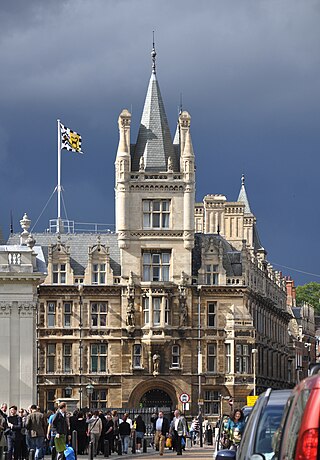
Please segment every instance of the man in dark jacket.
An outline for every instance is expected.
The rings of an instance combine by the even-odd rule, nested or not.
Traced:
[[[37,405],[31,405],[30,409],[30,413],[26,419],[27,439],[27,443],[30,448],[35,450],[35,460],[41,460],[44,456],[44,442],[46,434],[47,428],[47,421],[43,414],[37,410]]]
[[[154,422],[155,440],[154,439],[156,450],[159,450],[160,455],[162,456],[164,452],[164,448],[166,436],[168,435],[170,427],[170,424],[167,418],[165,418],[163,412],[159,410],[158,417]]]
[[[67,406],[65,402],[61,402],[58,407],[58,411],[52,421],[52,425],[56,432],[55,441],[55,445],[57,453],[57,460],[63,460],[64,456],[64,451],[66,447],[66,442],[68,434],[69,428],[66,412],[67,412]]]
[[[8,409],[10,414],[7,418],[7,426],[9,431],[7,433],[8,460],[12,460],[12,455],[14,451],[14,460],[18,460],[21,454],[22,440],[23,438],[21,433],[22,425],[22,419],[17,413],[17,406],[12,406]]]

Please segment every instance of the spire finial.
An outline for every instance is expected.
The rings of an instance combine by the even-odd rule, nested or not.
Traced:
[[[179,115],[181,115],[183,106],[183,96],[181,91],[180,93],[180,102],[179,111]]]
[[[245,176],[246,175],[242,174],[241,181],[242,186],[244,186],[245,182]]]
[[[153,46],[151,54],[152,60],[152,73],[155,74],[156,72],[156,56],[157,54],[155,50],[154,34],[154,30],[153,32]]]

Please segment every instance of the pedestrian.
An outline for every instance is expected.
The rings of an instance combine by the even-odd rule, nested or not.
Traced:
[[[119,417],[116,409],[111,412],[112,416],[113,424],[113,441],[112,450],[113,452],[117,451],[118,446],[117,445],[119,438]]]
[[[3,456],[4,448],[6,446],[6,442],[4,433],[6,428],[6,417],[4,416],[2,411],[0,409],[0,460],[2,460]]]
[[[56,414],[56,413],[53,412],[50,416],[49,414],[47,430],[47,438],[49,445],[49,449],[51,453],[53,446],[54,448],[54,441],[56,433],[56,431],[52,424],[52,422]]]
[[[21,431],[22,437],[21,452],[21,456],[22,460],[26,460],[28,459],[28,455],[27,436],[27,431],[26,427],[27,413],[22,407],[19,411],[19,415],[22,419],[22,427]]]
[[[129,423],[127,421],[127,414],[124,414],[122,419],[122,423],[119,424],[119,433],[121,441],[122,447],[122,452],[125,454],[129,453],[128,452],[129,440],[131,432],[131,428]]]
[[[230,416],[226,425],[225,429],[229,443],[229,449],[232,450],[237,451],[245,426],[245,419],[242,410],[236,409],[231,417]]]
[[[99,417],[99,412],[97,409],[95,412],[94,410],[92,417],[88,420],[87,421],[89,430],[90,440],[93,444],[93,448],[94,456],[96,456],[98,452],[98,445],[102,430],[102,423],[100,418]]]
[[[143,420],[141,415],[140,414],[136,417],[134,426],[136,438],[136,451],[137,453],[141,453],[141,447],[143,438],[146,431],[146,426],[144,421]]]
[[[42,413],[38,411],[37,406],[35,405],[31,405],[30,410],[31,411],[26,420],[25,427],[27,429],[28,447],[35,450],[35,460],[41,460],[44,456],[44,441],[46,436],[47,430],[47,421]]]
[[[84,455],[87,448],[87,426],[86,421],[84,417],[84,413],[80,411],[78,414],[77,419],[75,422],[75,429],[77,433],[77,437],[78,455]]]
[[[174,417],[171,423],[170,430],[170,432],[173,438],[174,444],[174,446],[177,452],[177,455],[182,455],[182,448],[183,438],[185,438],[187,434],[187,426],[185,418],[182,416],[179,410],[175,410],[174,413]]]
[[[8,415],[7,412],[7,402],[6,404],[5,402],[1,404],[0,412],[0,416],[1,415],[6,419]]]
[[[111,455],[113,446],[113,431],[114,423],[112,419],[112,415],[110,411],[109,410],[106,414],[106,421],[107,421],[106,425],[105,440],[108,441],[109,451],[109,456]]]
[[[22,418],[18,414],[17,410],[17,406],[14,405],[9,408],[9,415],[6,421],[7,427],[6,431],[7,435],[7,444],[8,460],[12,460],[12,455],[14,455],[14,460],[18,460],[20,458],[22,445],[22,435],[21,431],[22,427]]]
[[[164,416],[163,411],[159,411],[158,416],[154,422],[154,428],[155,436],[154,441],[156,449],[157,450],[158,450],[161,457],[164,453],[164,450],[165,440],[169,433],[170,428],[170,424],[168,419]]]
[[[104,454],[104,441],[105,437],[106,427],[107,422],[105,416],[102,411],[99,411],[99,417],[101,421],[102,425],[102,428],[99,440],[97,452],[103,454]]]
[[[56,414],[52,421],[52,425],[56,432],[54,442],[57,454],[57,460],[64,460],[64,452],[66,448],[66,444],[69,430],[69,426],[66,413],[67,411],[67,405],[65,402],[61,402],[58,407]]]

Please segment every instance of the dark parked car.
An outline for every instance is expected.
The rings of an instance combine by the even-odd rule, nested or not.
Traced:
[[[291,396],[288,400],[276,438],[275,447],[275,459],[278,460],[320,460],[320,375],[316,374],[305,379],[298,384],[294,389]],[[320,365],[317,366],[320,370]],[[315,366],[315,373],[317,368]]]
[[[222,450],[217,453],[216,460],[223,460],[227,458],[231,458],[239,460],[271,460],[274,455],[272,444],[272,439],[274,434],[279,427],[285,405],[291,393],[291,390],[273,390],[270,388],[259,396],[248,419],[238,451]]]

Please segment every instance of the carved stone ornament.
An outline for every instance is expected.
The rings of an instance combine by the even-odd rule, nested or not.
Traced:
[[[36,309],[36,305],[32,303],[22,303],[18,304],[18,312],[20,316],[29,317],[33,317],[35,313]]]
[[[0,304],[0,316],[9,316],[11,315],[11,311],[12,307],[8,302],[1,301]]]

